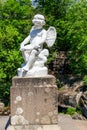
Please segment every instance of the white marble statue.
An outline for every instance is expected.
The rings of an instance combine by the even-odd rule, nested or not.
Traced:
[[[46,31],[43,27],[45,24],[45,19],[43,15],[39,14],[35,15],[33,20],[32,21],[34,25],[31,29],[30,32],[30,33],[24,40],[21,44],[20,49],[22,53],[25,63],[24,65],[23,63],[21,68],[18,68],[18,76],[24,77],[25,76],[44,76],[48,74],[48,70],[46,66],[45,65],[45,64],[47,60],[47,56],[48,58],[49,53],[48,49],[44,48],[43,49],[43,44],[46,43],[48,47],[51,47],[54,43],[56,39],[56,29],[53,27],[48,27],[50,28]],[[31,44],[28,44],[29,43]]]

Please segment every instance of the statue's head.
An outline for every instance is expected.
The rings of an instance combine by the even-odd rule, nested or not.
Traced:
[[[41,26],[45,25],[45,19],[43,15],[39,14],[38,14],[36,15],[35,15],[32,21],[34,24],[35,25],[41,25]]]

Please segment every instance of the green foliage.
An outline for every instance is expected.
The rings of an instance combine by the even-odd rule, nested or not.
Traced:
[[[72,115],[71,116],[75,114],[76,110],[76,108],[68,108],[66,114]]]
[[[81,112],[79,104],[76,108],[76,112],[80,115],[82,115],[82,110]]]
[[[45,15],[50,17],[51,19],[52,17],[56,20],[62,18],[63,18],[67,11],[70,6],[71,4],[72,6],[73,0],[35,0],[39,2],[39,7],[36,7],[41,11],[45,14]]]
[[[77,113],[81,115],[82,113],[80,109],[78,108],[67,108],[66,113],[67,114],[71,115],[72,116],[76,113]]]
[[[69,65],[71,69],[72,69],[74,73],[81,74],[86,74],[87,72],[87,48],[86,50],[87,46],[87,2],[86,0],[82,1],[82,0],[81,1],[73,5],[69,10],[69,11],[66,16],[67,26],[67,32],[66,36],[67,44],[69,44],[70,48],[70,52],[68,54],[68,59],[70,63]]]
[[[66,21],[65,22],[65,17],[67,12],[70,7],[74,2],[73,0],[62,0],[64,1],[60,0],[36,0],[39,2],[39,6],[37,7],[37,11],[38,13],[42,13],[45,16],[46,20],[46,28],[47,30],[49,26],[54,26],[56,28],[57,32],[57,37],[56,41],[54,45],[50,50],[51,50],[50,53],[49,59],[48,59],[49,61],[48,62],[52,61],[56,56],[56,53],[60,50],[67,50],[67,49],[69,45],[67,44],[66,46],[66,29],[64,28],[67,28]]]
[[[67,52],[69,66],[73,73],[78,74],[86,74],[87,72],[87,50],[86,52],[87,44],[87,8],[87,0],[80,0],[76,2],[73,0],[62,0],[64,1],[56,0],[45,0],[47,1],[41,0],[37,0],[39,1],[39,5],[37,13],[38,12],[40,12],[44,14],[46,18],[46,24],[47,22],[46,28],[48,28],[50,26],[55,26],[55,27],[57,31],[57,39],[55,44],[53,48],[52,47],[51,56],[53,56],[55,51],[56,52],[57,52],[61,50],[64,51],[68,51],[68,54]]]
[[[57,84],[59,90],[63,85],[59,79],[58,78],[56,82]]]
[[[20,67],[21,64],[23,60],[22,57],[22,55],[19,50],[21,41],[23,41],[26,34],[27,36],[29,32],[31,27],[31,20],[34,15],[34,9],[31,5],[31,2],[28,0],[6,0],[6,2],[0,2],[0,62],[1,60],[0,65],[0,99],[4,100],[4,102],[7,97],[7,99],[5,103],[7,104],[7,102],[9,99],[9,90],[11,85],[11,81],[12,77],[16,75],[17,73],[17,68]]]
[[[85,75],[83,79],[84,85],[86,85],[87,87],[87,75],[86,76]]]

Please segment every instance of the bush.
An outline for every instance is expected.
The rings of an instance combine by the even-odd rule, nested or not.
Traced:
[[[72,115],[71,116],[75,114],[76,110],[76,108],[68,108],[66,112],[66,114]]]
[[[72,116],[76,113],[80,114],[81,116],[82,113],[80,109],[79,108],[79,107],[74,108],[70,107],[72,108],[67,108],[65,112],[63,113],[68,114]]]

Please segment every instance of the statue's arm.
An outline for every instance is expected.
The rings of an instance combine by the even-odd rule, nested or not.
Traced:
[[[25,47],[23,46],[26,45],[30,40],[30,36],[31,35],[27,36],[21,44],[20,46],[20,50],[21,50]]]

